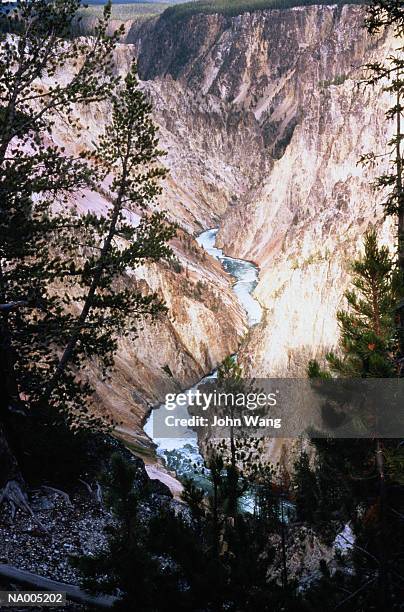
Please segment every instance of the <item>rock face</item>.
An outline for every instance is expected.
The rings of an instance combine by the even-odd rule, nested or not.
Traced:
[[[180,225],[177,236],[171,243],[175,256],[175,261],[141,266],[127,273],[124,283],[146,293],[157,293],[165,302],[168,312],[155,321],[144,320],[139,323],[137,337],[120,341],[115,370],[110,380],[101,380],[96,362],[88,365],[87,373],[96,391],[95,403],[98,411],[115,420],[118,433],[140,453],[150,449],[150,441],[142,429],[145,418],[151,407],[163,401],[165,393],[177,392],[192,385],[215,368],[227,355],[236,352],[246,329],[246,316],[231,288],[233,280],[198,244],[188,228],[201,230],[214,226],[219,217],[207,208],[198,210],[191,192],[180,188],[172,176],[168,176],[163,186],[164,194],[156,203],[157,208],[166,210],[170,220]],[[91,145],[103,131],[109,120],[110,108],[105,104],[98,103],[87,106],[76,106],[75,117],[84,128],[78,137],[72,136],[62,119],[56,121],[52,133],[53,141],[76,155]],[[72,197],[72,203],[80,209],[100,213],[109,210],[108,187],[107,183],[98,192],[86,190]],[[116,71],[125,75],[133,58],[134,48],[130,45],[120,45],[116,52]],[[163,148],[167,145],[166,131],[162,128],[161,141]],[[129,213],[134,223],[139,218],[135,213]]]
[[[126,440],[139,444],[138,451],[145,442],[145,435],[142,430],[144,419],[151,406],[162,402],[165,394],[176,392],[191,386],[218,365],[226,356],[236,350],[246,328],[244,314],[231,289],[231,280],[223,271],[218,263],[210,258],[189,235],[182,233],[183,241],[177,240],[174,244],[179,263],[174,269],[170,264],[155,264],[136,269],[135,280],[128,278],[128,284],[134,282],[141,285],[151,292],[157,292],[165,301],[168,312],[153,323],[145,321],[139,327],[135,340],[122,339],[116,361],[116,370],[110,382],[106,383],[100,381],[95,370],[92,376],[102,408],[119,423],[118,430]]]
[[[339,336],[334,312],[343,304],[343,293],[349,281],[349,261],[360,249],[363,234],[370,224],[379,225],[384,242],[392,243],[392,228],[382,221],[382,211],[370,183],[386,162],[382,158],[379,168],[364,168],[356,163],[365,151],[384,152],[389,135],[383,115],[390,101],[379,89],[357,88],[363,62],[386,57],[395,44],[389,32],[371,39],[363,28],[364,8],[351,6],[316,6],[248,13],[235,17],[199,14],[177,20],[163,16],[126,26],[126,42],[117,51],[117,70],[124,73],[135,55],[143,86],[151,97],[162,146],[168,153],[163,162],[171,169],[160,204],[183,229],[175,246],[180,267],[155,266],[139,271],[128,282],[141,282],[161,292],[169,307],[169,318],[152,326],[146,324],[135,343],[122,342],[116,375],[110,387],[97,381],[97,390],[103,407],[122,421],[121,430],[126,437],[138,433],[149,403],[157,403],[165,392],[190,385],[236,348],[245,330],[245,317],[231,292],[230,281],[218,264],[200,250],[191,236],[209,227],[220,226],[218,241],[227,254],[255,261],[262,269],[255,293],[266,312],[261,323],[250,332],[239,354],[247,373],[257,376],[292,376],[305,374],[308,360],[334,346]],[[81,109],[81,117],[92,139],[107,121],[109,109],[100,107],[92,110]],[[106,207],[102,194],[86,198],[87,207]],[[83,142],[67,143],[76,149],[86,145],[86,135]],[[64,141],[63,130],[54,137]]]
[[[360,251],[363,234],[372,223],[380,227],[382,240],[392,243],[392,229],[382,222],[381,197],[373,192],[371,183],[386,162],[382,160],[378,168],[365,168],[357,163],[360,155],[368,151],[385,152],[388,136],[384,114],[390,100],[378,89],[357,88],[364,61],[385,58],[394,47],[394,39],[388,32],[371,39],[363,27],[364,8],[357,6],[312,6],[285,10],[262,11],[230,18],[219,15],[195,15],[177,22],[163,16],[131,31],[127,39],[135,45],[141,76],[152,95],[172,171],[172,191],[169,198],[184,192],[182,221],[191,229],[207,220],[220,218],[219,244],[228,254],[257,262],[261,269],[260,280],[255,293],[266,312],[261,324],[251,332],[240,354],[246,370],[257,376],[284,375],[304,375],[309,359],[334,346],[339,335],[334,313],[343,303],[343,293],[349,281],[349,260]]]

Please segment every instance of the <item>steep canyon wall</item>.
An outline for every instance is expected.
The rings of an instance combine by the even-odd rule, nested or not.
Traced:
[[[383,152],[390,134],[383,115],[391,100],[380,89],[358,87],[364,61],[384,59],[398,43],[388,31],[371,39],[363,27],[364,8],[351,6],[317,6],[253,12],[234,17],[196,14],[179,20],[164,16],[126,25],[126,41],[117,49],[116,69],[123,74],[136,56],[141,83],[152,99],[154,118],[160,129],[160,145],[168,152],[163,162],[170,170],[159,204],[182,229],[174,247],[181,266],[156,265],[137,270],[134,281],[159,291],[169,306],[169,317],[153,326],[145,324],[135,342],[122,341],[117,361],[117,372],[110,385],[96,381],[100,403],[121,422],[122,435],[142,441],[141,424],[150,404],[160,402],[164,393],[189,386],[236,349],[246,331],[245,317],[231,290],[231,280],[214,260],[202,252],[192,237],[204,229],[219,226],[218,242],[227,254],[251,260],[260,265],[260,279],[255,294],[264,309],[263,321],[248,333],[239,355],[247,373],[257,376],[304,376],[309,358],[322,356],[339,338],[334,312],[343,304],[343,293],[349,282],[349,260],[360,250],[363,234],[369,225],[378,224],[383,241],[392,243],[392,228],[382,221],[381,198],[372,189],[372,181],[386,163],[382,158],[378,168],[365,168],[357,163],[360,155],[368,151]],[[62,124],[53,137],[74,150],[87,146],[108,121],[109,108],[78,109],[87,131],[82,142],[70,142]],[[108,206],[103,194],[88,194],[83,204],[91,208]]]
[[[388,160],[381,158],[377,168],[365,168],[357,162],[365,152],[383,153],[394,126],[386,126],[384,114],[391,101],[379,88],[360,87],[365,62],[384,59],[398,44],[389,31],[371,38],[363,27],[364,8],[359,6],[314,6],[282,10],[262,11],[230,18],[222,15],[194,15],[179,22],[161,17],[128,35],[137,50],[140,74],[155,103],[157,121],[161,124],[175,186],[173,192],[185,189],[198,212],[191,212],[191,205],[183,219],[196,225],[208,206],[212,215],[220,215],[219,244],[228,254],[252,260],[262,268],[255,294],[266,311],[262,323],[250,333],[240,355],[247,372],[257,376],[284,375],[288,376],[305,375],[308,359],[321,356],[338,341],[335,312],[343,303],[343,293],[349,282],[349,262],[360,250],[364,231],[374,223],[380,228],[381,239],[392,244],[392,228],[382,221],[381,196],[372,189],[373,178],[385,168]]]

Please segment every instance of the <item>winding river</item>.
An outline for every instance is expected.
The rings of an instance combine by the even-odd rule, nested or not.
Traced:
[[[247,261],[226,256],[223,251],[215,246],[218,229],[214,228],[206,231],[199,235],[197,241],[210,255],[219,260],[225,270],[233,276],[235,280],[233,290],[246,312],[249,326],[254,326],[262,319],[262,309],[258,302],[251,295],[257,284],[259,270],[255,265]],[[196,480],[200,486],[208,486],[208,482],[203,473],[195,474],[195,466],[203,465],[203,459],[199,450],[195,431],[185,427],[178,438],[156,438],[153,434],[153,410],[145,425],[144,430],[157,446],[156,452],[163,460],[168,469],[174,471],[179,478],[186,476]],[[196,390],[198,386],[209,380],[216,378],[217,374],[215,370],[196,384],[188,392]]]

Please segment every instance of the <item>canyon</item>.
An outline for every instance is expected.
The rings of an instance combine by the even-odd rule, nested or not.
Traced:
[[[246,608],[277,606],[287,608],[296,587],[298,609],[306,588],[322,577],[309,602],[310,610],[325,594],[336,608],[362,592],[364,607],[389,574],[393,554],[383,554],[394,542],[394,523],[385,546],[378,542],[384,507],[394,510],[384,490],[399,494],[399,472],[389,462],[398,448],[382,446],[378,424],[376,444],[335,446],[319,456],[306,439],[309,409],[321,421],[306,378],[309,359],[323,361],[328,350],[338,347],[337,311],[345,305],[344,293],[350,284],[352,260],[362,251],[364,233],[375,226],[380,243],[395,248],[395,226],[384,217],[383,195],[375,190],[374,180],[389,168],[388,152],[395,127],[386,120],[386,111],[394,103],[382,85],[365,86],[365,62],[382,62],[400,46],[389,29],[370,38],[363,25],[364,7],[340,4],[245,12],[239,15],[171,11],[125,23],[124,33],[116,48],[112,70],[123,77],[136,60],[140,88],[146,93],[158,131],[161,162],[168,170],[152,209],[163,210],[178,231],[170,242],[174,257],[134,265],[122,260],[123,275],[111,279],[111,286],[157,295],[168,307],[154,319],[138,319],[136,334],[119,338],[114,367],[107,376],[91,350],[75,372],[93,388],[92,409],[114,424],[112,430],[74,438],[53,419],[38,419],[39,427],[22,426],[16,454],[1,423],[0,452],[6,457],[1,500],[9,503],[12,517],[1,526],[3,580],[41,580],[41,576],[76,584],[82,579],[72,557],[88,554],[89,565],[99,557],[94,588],[128,598],[120,602],[130,610],[137,599],[154,609],[166,609],[176,598],[185,609],[239,608],[237,597],[249,592]],[[222,435],[208,423],[195,432],[200,411],[191,400],[201,390],[211,392],[223,372],[238,372],[238,364],[245,378],[286,378],[283,394],[279,380],[273,381],[267,421],[259,411],[228,421],[228,403],[218,415],[233,430],[249,424],[240,444],[221,444]],[[104,101],[77,103],[68,118],[61,110],[41,136],[45,145],[57,144],[73,158],[84,155],[95,164],[94,144],[110,124],[112,105]],[[103,180],[86,183],[82,190],[50,201],[52,206],[104,215],[112,213],[111,166],[106,167]],[[80,59],[55,72],[36,72],[42,91],[75,76]],[[366,541],[376,563],[362,568],[350,554],[356,542]],[[136,227],[144,211],[134,197],[122,215]],[[178,421],[170,438],[161,426],[164,402]],[[14,386],[11,393],[6,379],[4,397],[41,407]],[[79,311],[81,298],[73,284],[66,308]],[[134,237],[120,228],[113,245],[118,249]],[[13,422],[25,420],[10,401],[12,441],[16,438]],[[30,496],[26,498],[18,458],[27,469]],[[90,249],[85,233],[72,259]],[[85,50],[90,49],[91,31],[80,32]],[[369,152],[375,153],[374,163],[365,165],[358,160]],[[52,282],[50,291],[69,292],[69,286]],[[294,438],[283,428],[290,411]],[[365,573],[369,599],[357,585]],[[206,461],[217,443],[219,451],[217,462]],[[32,144],[28,135],[19,145],[26,152]],[[241,384],[255,396],[264,389]],[[100,263],[86,274],[94,281]],[[260,438],[260,417],[268,437]],[[13,375],[13,359],[3,370]],[[75,342],[83,327],[73,328]],[[211,395],[209,406],[212,414],[216,407]],[[63,247],[55,240],[51,252]],[[243,472],[232,469],[239,460]],[[46,588],[63,588],[61,581]],[[201,495],[188,478],[206,493]]]
[[[381,157],[375,168],[358,164],[359,157],[367,152],[384,153],[394,126],[387,126],[384,114],[391,101],[381,88],[360,86],[364,62],[384,60],[398,44],[389,30],[371,38],[363,27],[364,8],[356,5],[336,5],[260,11],[229,17],[219,14],[196,14],[178,19],[163,14],[148,20],[126,24],[125,38],[117,51],[116,68],[124,74],[132,58],[136,58],[141,85],[151,98],[162,148],[168,153],[162,162],[170,169],[159,204],[180,227],[174,247],[180,265],[175,270],[167,264],[149,266],[135,272],[136,282],[143,282],[166,298],[170,316],[152,326],[146,323],[134,342],[122,341],[117,361],[117,371],[110,383],[97,382],[97,392],[104,409],[118,419],[121,436],[147,448],[148,442],[141,429],[146,414],[167,393],[189,387],[240,346],[239,359],[247,376],[304,376],[309,358],[320,358],[339,341],[335,313],[344,303],[343,294],[349,283],[351,258],[360,252],[363,234],[370,225],[378,227],[382,243],[393,245],[393,226],[383,220],[382,199],[371,183],[386,167],[388,159]],[[259,281],[254,293],[264,312],[261,322],[247,332],[246,317],[231,290],[231,277],[196,244],[195,237],[211,227],[219,227],[216,245],[229,255],[251,261],[260,267]],[[104,125],[109,111],[101,106],[95,115],[81,113],[91,137]]]

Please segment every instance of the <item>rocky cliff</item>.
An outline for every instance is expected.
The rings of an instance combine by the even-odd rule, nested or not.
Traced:
[[[358,88],[363,62],[386,57],[396,43],[388,32],[371,39],[363,27],[364,8],[357,6],[314,6],[282,10],[260,11],[230,18],[218,14],[193,16],[177,21],[164,16],[132,29],[127,39],[135,45],[140,74],[152,96],[172,168],[172,191],[167,198],[182,201],[176,211],[188,229],[220,219],[219,243],[228,254],[252,260],[262,268],[256,294],[266,312],[261,324],[253,330],[240,354],[247,370],[256,375],[304,375],[308,359],[321,354],[336,343],[338,332],[335,316],[349,279],[349,259],[359,251],[363,234],[370,223],[381,226],[382,212],[370,183],[382,167],[370,169],[357,164],[360,155],[368,151],[383,152],[389,136],[383,115],[390,101],[377,89]],[[384,225],[381,238],[391,242],[391,229]]]
[[[145,320],[139,323],[136,338],[121,339],[116,360],[116,367],[110,381],[101,380],[96,362],[89,364],[87,374],[95,388],[97,411],[115,420],[119,434],[140,452],[147,452],[151,443],[142,429],[145,418],[152,406],[163,401],[165,393],[177,392],[192,385],[213,369],[228,355],[236,351],[246,331],[246,317],[231,288],[233,281],[216,260],[207,255],[187,229],[207,228],[218,223],[219,216],[208,209],[198,211],[191,194],[171,174],[163,181],[163,194],[155,206],[167,211],[169,218],[181,226],[171,244],[175,256],[174,260],[141,266],[127,273],[124,283],[146,293],[157,293],[165,302],[168,312],[155,321]],[[88,106],[76,106],[75,117],[83,129],[74,135],[61,116],[56,120],[52,132],[52,141],[65,147],[67,152],[77,155],[90,147],[107,125],[111,109],[104,103],[95,103]],[[81,210],[102,213],[110,208],[107,183],[98,191],[85,191],[76,194],[71,203]],[[130,45],[120,45],[116,51],[115,66],[118,73],[126,74],[134,55],[134,48]],[[166,129],[161,128],[161,143],[163,148],[167,146]],[[137,214],[131,213],[132,221],[136,222]],[[186,222],[188,208],[190,222]],[[61,79],[65,74],[60,74],[55,77]]]
[[[98,382],[96,387],[105,409],[122,420],[121,431],[127,436],[138,432],[149,404],[158,402],[165,393],[191,384],[236,348],[245,330],[245,318],[231,291],[231,283],[218,264],[200,250],[191,236],[206,228],[220,226],[219,244],[228,254],[254,261],[262,268],[256,294],[264,309],[263,321],[250,332],[239,354],[247,372],[257,376],[305,374],[308,359],[319,355],[335,344],[338,336],[335,314],[349,280],[349,261],[359,249],[364,231],[371,224],[382,226],[382,212],[370,182],[382,168],[365,168],[356,164],[361,154],[368,151],[383,152],[389,135],[383,116],[390,101],[379,90],[358,87],[364,61],[386,57],[395,44],[388,32],[371,39],[362,26],[364,8],[353,6],[315,6],[247,13],[234,17],[197,14],[179,19],[165,15],[127,25],[125,40],[117,51],[116,70],[124,73],[135,56],[143,86],[151,97],[169,172],[160,204],[181,227],[181,235],[175,246],[180,263],[177,267],[161,266],[139,270],[135,280],[161,292],[169,307],[169,317],[141,330],[136,343],[123,342],[118,358],[118,370],[111,387]],[[82,141],[68,143],[74,150],[86,145],[106,124],[109,109],[101,106],[91,110],[79,109],[80,119],[89,128]],[[106,207],[102,193],[85,198],[87,207]],[[391,243],[392,230],[384,223],[381,237]],[[54,138],[66,142],[63,126]]]

